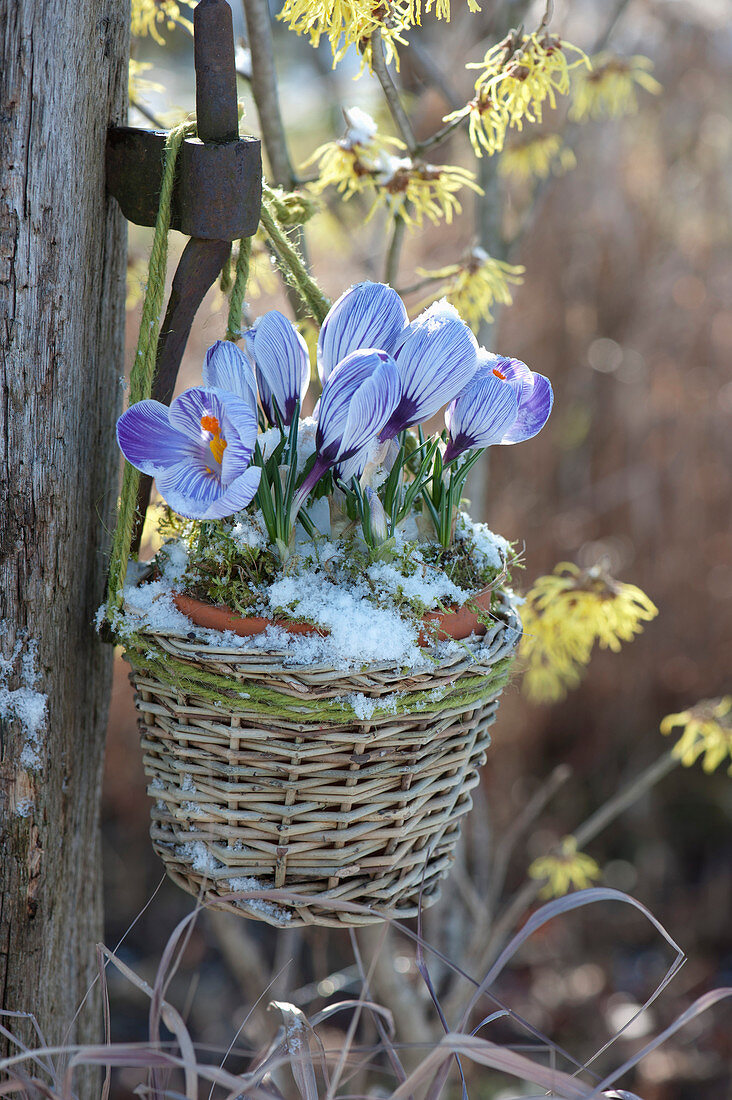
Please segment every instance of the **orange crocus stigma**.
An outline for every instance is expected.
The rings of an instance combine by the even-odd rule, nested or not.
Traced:
[[[223,457],[223,453],[226,448],[227,444],[226,440],[222,438],[219,421],[215,416],[206,415],[201,418],[200,424],[203,430],[212,434],[213,438],[209,442],[210,449],[217,464],[221,465]]]
[[[492,373],[501,380],[505,381],[507,379],[506,375],[502,373],[499,369],[493,367]]]

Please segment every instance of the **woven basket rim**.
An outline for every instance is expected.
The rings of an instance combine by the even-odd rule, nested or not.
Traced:
[[[141,637],[176,639],[178,649],[184,653],[190,646],[190,657],[201,656],[210,660],[238,658],[256,662],[257,658],[273,672],[276,667],[293,675],[332,674],[337,678],[392,673],[404,678],[429,676],[430,669],[424,665],[406,666],[391,661],[354,664],[344,668],[327,662],[307,664],[292,662],[288,649],[270,649],[260,646],[222,644],[203,638],[201,632],[212,633],[191,622],[191,630],[187,632],[172,629],[140,628],[135,632]],[[492,612],[494,623],[483,636],[477,638],[480,649],[484,645],[487,637],[499,630],[507,634],[514,632],[511,649],[517,646],[523,631],[522,623],[515,603],[506,589],[499,589],[501,601],[497,612]],[[458,641],[452,640],[454,645],[472,654],[475,668],[494,662],[490,659],[485,663],[475,648],[474,636]],[[435,660],[434,669],[453,663],[459,655],[453,650],[446,660]],[[420,647],[423,652],[434,653],[437,647],[450,644],[444,641]]]

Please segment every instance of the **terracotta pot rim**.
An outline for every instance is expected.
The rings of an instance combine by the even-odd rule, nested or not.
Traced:
[[[205,628],[231,632],[243,637],[264,633],[271,625],[298,635],[328,637],[330,630],[307,622],[285,619],[270,619],[259,616],[241,616],[224,605],[212,604],[184,593],[173,593],[173,601],[178,610],[189,618],[194,624]],[[480,622],[474,607],[489,612],[494,586],[490,585],[472,595],[461,605],[455,605],[447,611],[428,611],[421,617],[425,628],[419,632],[419,645],[426,645],[435,640],[455,639],[462,640],[474,633],[481,635],[486,634],[486,626]]]

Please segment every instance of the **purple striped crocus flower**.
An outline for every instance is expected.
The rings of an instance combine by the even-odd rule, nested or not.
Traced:
[[[402,383],[402,398],[380,434],[381,441],[396,437],[404,429],[429,419],[458,394],[476,373],[478,345],[473,334],[454,308],[444,300],[430,306],[404,330],[397,340],[394,356]]]
[[[252,402],[234,393],[212,388],[199,387],[186,390],[167,407],[156,400],[143,400],[131,406],[117,421],[117,439],[125,458],[138,469],[154,478],[161,495],[173,510],[187,518],[199,520],[220,519],[238,512],[250,503],[258,489],[261,469],[249,466],[257,436],[257,417]]]
[[[325,381],[319,405],[316,438],[316,461],[294,498],[292,516],[296,515],[310,491],[327,471],[339,463],[341,467],[365,448],[377,436],[401,398],[401,383],[395,362],[388,353],[375,349],[366,349],[353,352],[340,361]]]
[[[290,321],[279,311],[273,310],[260,317],[244,335],[245,345],[255,367],[261,403],[267,420],[272,427],[277,425],[276,407],[285,426],[290,426],[296,409],[302,402],[308,387],[310,374],[309,355],[306,342]]]
[[[382,442],[393,439],[404,429],[429,418],[458,394],[475,372],[477,364],[477,344],[472,333],[453,307],[444,301],[433,304],[410,324],[399,294],[386,284],[364,282],[356,285],[344,293],[333,306],[324,320],[318,343],[318,370],[324,383],[342,360],[356,350],[375,349],[394,357],[401,382],[401,399],[378,435]],[[368,440],[361,454],[338,466],[340,473],[359,474],[366,464],[369,445],[376,441]]]
[[[445,421],[448,431],[448,441],[444,456],[445,465],[450,463],[466,451],[498,444],[512,444],[526,440],[538,434],[548,420],[553,404],[553,392],[550,382],[543,375],[533,372],[521,361],[495,355],[481,348],[478,357],[478,368],[473,378],[446,410]]]
[[[255,412],[257,408],[257,387],[253,368],[245,355],[233,342],[218,340],[208,350],[205,357],[202,375],[203,388],[216,389],[237,395],[252,406]]]
[[[338,364],[354,351],[373,348],[392,354],[398,337],[408,325],[408,317],[405,306],[396,291],[386,284],[367,282],[362,282],[351,287],[335,302],[324,319],[319,336],[317,353],[318,371],[323,384]]]

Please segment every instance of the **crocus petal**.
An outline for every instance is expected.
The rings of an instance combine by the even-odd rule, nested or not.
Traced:
[[[270,425],[276,425],[274,406],[275,400],[286,425],[291,423],[298,400],[302,401],[308,386],[310,372],[308,351],[306,342],[290,321],[279,311],[273,310],[260,317],[245,335],[247,350],[254,360],[262,405]]]
[[[322,391],[315,448],[325,461],[346,460],[367,444],[381,429],[400,399],[401,389],[398,370],[392,357],[380,350],[368,349],[354,352],[341,361],[327,379]]]
[[[512,385],[516,393],[519,406],[530,397],[534,384],[534,375],[527,365],[520,360],[501,356],[488,352],[481,348],[478,357],[479,367],[486,365],[490,367],[492,371],[496,372]]]
[[[186,390],[171,402],[169,413],[170,424],[192,439],[204,445],[211,435],[202,428],[201,419],[212,417],[222,424],[225,412],[226,392],[200,387],[195,387]],[[229,397],[235,396],[229,393]]]
[[[363,282],[353,286],[336,301],[324,319],[318,341],[317,362],[321,381],[325,382],[340,361],[356,350],[375,348],[392,353],[398,336],[408,324],[407,312],[399,295],[386,284]]]
[[[221,493],[221,484],[219,478],[206,467],[204,458],[193,461],[189,460],[180,462],[169,468],[156,478],[156,485],[161,495],[172,509],[185,518],[198,519],[206,518],[207,510]]]
[[[545,376],[533,372],[533,387],[528,398],[519,406],[516,419],[514,423],[503,436],[500,442],[504,444],[512,444],[524,441],[536,435],[543,428],[547,421],[553,405],[553,392],[551,384]]]
[[[449,434],[449,439],[443,460],[448,463],[467,450],[486,447],[500,442],[516,420],[518,409],[516,394],[513,387],[493,374],[491,370],[485,369],[478,374],[448,407],[444,416]]]
[[[246,507],[254,497],[257,491],[261,477],[261,469],[257,467],[250,467],[227,486],[224,492],[209,505],[205,513],[201,518],[206,520],[221,519],[240,511]]]
[[[349,485],[353,478],[360,478],[368,462],[371,449],[370,444],[367,444],[346,460],[337,462],[334,468],[339,479]]]
[[[144,473],[156,477],[170,466],[194,455],[197,450],[196,445],[185,435],[171,426],[168,407],[155,400],[143,400],[131,406],[119,419],[117,425],[117,437],[120,448],[128,461]]]
[[[432,305],[410,324],[397,341],[395,356],[402,383],[402,398],[381,435],[382,440],[393,438],[403,429],[428,419],[462,390],[474,375],[477,367],[477,343],[472,333],[454,308],[444,301]]]
[[[233,342],[218,340],[207,350],[202,375],[204,388],[216,388],[235,394],[252,405],[256,411],[257,403],[257,389],[253,369],[243,352]]]
[[[226,447],[224,451],[221,466],[221,478],[224,485],[228,486],[232,481],[240,476],[250,463],[257,437],[258,425],[256,413],[249,403],[232,394],[223,394],[224,402],[224,412],[222,422],[222,436],[226,441]]]
[[[367,485],[365,490],[365,494],[370,510],[370,527],[371,533],[377,543],[384,543],[388,537],[388,519],[383,504],[374,489]]]

